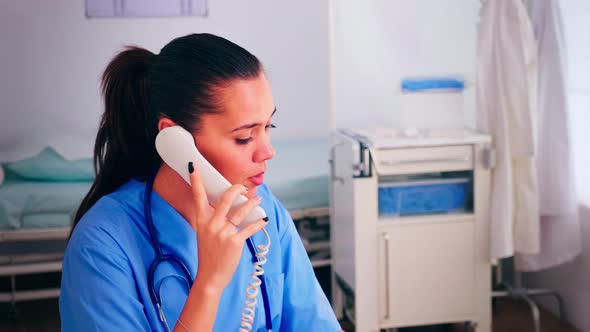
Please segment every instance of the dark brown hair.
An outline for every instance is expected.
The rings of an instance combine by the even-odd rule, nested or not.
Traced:
[[[215,91],[236,79],[254,79],[262,72],[262,65],[256,57],[243,48],[221,37],[210,34],[192,34],[172,40],[164,47],[158,55],[142,48],[130,46],[114,57],[107,67],[102,77],[101,88],[105,106],[94,146],[94,165],[96,176],[94,183],[75,214],[72,230],[83,216],[101,197],[114,191],[131,178],[147,176],[160,165],[161,160],[156,151],[154,143],[158,131],[157,124],[160,118],[166,117],[188,130],[197,130],[202,114],[219,112]]]

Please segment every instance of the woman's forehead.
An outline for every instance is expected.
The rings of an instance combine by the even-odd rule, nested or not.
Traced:
[[[260,116],[268,118],[274,110],[274,103],[271,89],[264,75],[260,74],[257,78],[244,80],[245,79],[234,80],[220,90],[219,107],[220,114],[227,118],[232,118],[237,120]]]

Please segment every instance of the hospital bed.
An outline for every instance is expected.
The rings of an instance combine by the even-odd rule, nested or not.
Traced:
[[[21,275],[57,272],[61,270],[61,261],[69,233],[71,222],[71,216],[90,187],[91,182],[49,182],[25,180],[9,176],[0,187],[0,277],[10,278],[10,290],[0,292],[0,302],[10,302],[13,306],[18,301],[56,297],[59,293],[59,288],[55,287],[38,289],[19,290],[16,276]]]
[[[10,291],[0,292],[0,302],[9,302],[14,304],[19,301],[57,297],[59,293],[59,287],[30,290],[18,290],[16,275],[48,273],[61,271],[61,261],[70,230],[71,218],[81,200],[90,188],[91,182],[85,181],[67,181],[55,182],[22,180],[7,173],[5,181],[0,185],[0,278],[10,277]],[[266,183],[292,216],[314,267],[325,267],[330,265],[329,227],[328,160],[329,140],[325,139],[312,139],[293,141],[278,141],[273,143],[278,154],[269,163],[265,179]]]

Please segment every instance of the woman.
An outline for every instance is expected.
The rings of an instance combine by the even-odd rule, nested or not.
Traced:
[[[60,311],[63,331],[236,331],[240,329],[256,331],[340,331],[340,327],[329,304],[314,275],[311,265],[289,214],[263,183],[267,162],[275,153],[270,142],[270,131],[275,108],[270,88],[259,60],[247,51],[225,39],[209,34],[193,34],[173,40],[156,55],[142,48],[131,47],[117,55],[107,67],[102,81],[105,109],[97,136],[94,157],[97,174],[94,184],[76,214],[72,233],[64,259]],[[199,169],[189,162],[191,186],[161,160],[155,149],[154,140],[160,130],[177,124],[192,133],[198,150],[232,185],[214,210],[207,201]],[[255,310],[245,310],[246,292],[252,295],[255,247],[268,243],[263,228],[272,244],[266,256],[262,284],[257,287]],[[246,227],[236,227],[255,206],[263,207],[269,220],[261,219]],[[230,216],[227,206],[239,193],[248,196],[248,202]],[[156,257],[166,258],[151,271]]]

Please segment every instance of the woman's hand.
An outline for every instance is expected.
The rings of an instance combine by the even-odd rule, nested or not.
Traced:
[[[197,234],[198,254],[198,270],[195,283],[205,291],[220,294],[230,281],[236,269],[241,257],[245,241],[251,236],[263,228],[267,224],[263,219],[259,220],[238,231],[237,227],[242,221],[260,201],[259,195],[250,199],[236,210],[233,215],[227,215],[236,196],[247,192],[247,188],[242,185],[234,185],[225,192],[214,210],[211,208],[198,170],[189,165],[192,192],[196,209],[196,215],[191,224]]]
[[[234,200],[238,195],[245,192],[246,188],[241,185],[234,185],[224,193],[216,209],[212,209],[210,205],[198,171],[189,162],[189,173],[196,214],[187,218],[197,234],[198,256],[198,269],[196,278],[176,325],[173,331],[212,331],[222,293],[234,274],[242,254],[244,243],[249,237],[264,227],[267,223],[261,219],[238,231],[236,226],[247,216],[252,209],[260,203],[259,199],[254,198],[250,199],[236,210],[232,216],[227,215]]]

